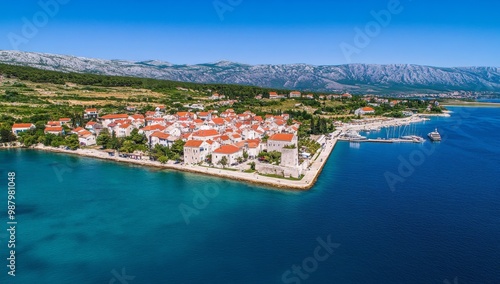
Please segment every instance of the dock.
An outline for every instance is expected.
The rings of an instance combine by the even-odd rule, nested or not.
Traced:
[[[337,139],[340,141],[352,142],[353,143],[423,143],[412,140],[406,139],[393,138],[389,139],[356,139],[342,138]]]

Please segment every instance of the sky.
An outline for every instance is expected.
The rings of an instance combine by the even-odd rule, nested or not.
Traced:
[[[224,60],[250,64],[287,64],[302,63],[318,65],[334,65],[352,63],[385,64],[416,64],[446,67],[477,66],[489,66],[500,67],[500,1],[394,0],[353,1],[237,0],[134,1],[52,0],[20,0],[3,2],[0,20],[0,49],[28,51],[106,59],[116,59],[136,61],[155,60],[167,61],[176,64],[194,64],[214,62]]]

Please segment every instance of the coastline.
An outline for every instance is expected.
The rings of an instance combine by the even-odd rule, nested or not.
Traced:
[[[128,158],[110,156],[105,152],[97,150],[86,149],[68,150],[40,145],[28,148],[20,147],[0,147],[0,149],[22,149],[73,155],[127,164],[143,166],[152,168],[173,170],[198,174],[244,182],[286,190],[300,190],[304,191],[312,188],[316,182],[321,172],[336,144],[337,138],[327,142],[324,148],[314,155],[313,164],[305,171],[304,176],[301,180],[291,180],[265,176],[254,173],[248,173],[218,168],[211,168],[195,165],[186,165],[176,164],[171,161],[165,164],[156,161],[144,160],[136,160]]]
[[[272,177],[261,175],[257,173],[248,173],[226,169],[206,167],[204,166],[175,164],[172,160],[162,165],[160,162],[147,160],[138,160],[127,158],[111,156],[106,152],[100,150],[88,149],[67,150],[63,149],[40,145],[33,146],[29,148],[23,147],[18,142],[16,145],[6,147],[0,144],[0,150],[5,149],[24,149],[74,155],[91,158],[95,158],[115,162],[143,166],[152,168],[172,170],[192,173],[233,180],[241,182],[248,182],[253,184],[288,190],[299,190],[303,191],[311,189],[315,184],[327,161],[334,149],[338,141],[339,131],[356,130],[361,130],[369,128],[379,128],[406,125],[425,121],[430,119],[415,115],[410,117],[405,118],[370,121],[360,124],[351,124],[342,126],[337,128],[337,136],[331,139],[327,139],[323,147],[311,157],[311,164],[305,172],[303,178],[299,180]],[[451,116],[447,112],[438,116]]]

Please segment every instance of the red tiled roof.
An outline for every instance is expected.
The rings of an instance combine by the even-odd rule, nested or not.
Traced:
[[[137,120],[138,119],[144,119],[145,118],[144,115],[140,114],[135,114],[131,116],[133,117],[132,118]]]
[[[240,148],[237,147],[233,145],[224,145],[214,151],[214,153],[223,154],[232,154],[236,153],[240,151]]]
[[[218,125],[223,125],[224,123],[224,119],[220,118],[214,118],[213,117],[212,122]]]
[[[165,140],[169,138],[170,135],[159,131],[155,132],[150,136],[153,137],[157,137],[157,138]]]
[[[13,125],[12,128],[13,129],[25,128],[29,128],[35,125],[32,124],[30,123],[17,123]]]
[[[208,129],[210,130],[201,130],[194,133],[193,132],[193,136],[198,136],[203,137],[214,136],[218,135],[218,134],[217,130],[213,129]]]
[[[128,118],[128,115],[126,114],[110,114],[108,115],[102,116],[101,119],[124,119]]]
[[[202,140],[190,140],[185,143],[184,147],[197,148],[201,146],[203,142]]]
[[[373,111],[375,111],[373,108],[369,107],[364,107],[362,110],[366,112]]]
[[[251,142],[249,142],[248,145],[249,148],[257,148],[259,145],[259,143]]]
[[[150,125],[145,127],[140,130],[145,131],[150,131],[157,130],[161,131],[166,129],[167,128],[163,126],[158,124],[154,124],[156,125]]]
[[[293,139],[294,135],[292,134],[288,134],[278,133],[280,134],[275,134],[268,140],[280,141],[284,141],[291,142]]]
[[[45,130],[45,132],[62,132],[63,130],[63,128],[61,127],[46,127]]]
[[[93,134],[89,131],[85,130],[83,131],[81,131],[77,134],[80,136],[88,136]]]

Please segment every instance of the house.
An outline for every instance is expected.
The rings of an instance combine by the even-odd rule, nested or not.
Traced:
[[[161,125],[155,124],[157,125],[153,125],[147,126],[143,128],[139,129],[139,134],[145,134],[148,139],[149,139],[150,135],[152,135],[154,132],[159,131],[163,132],[166,128],[166,127]]]
[[[44,131],[45,134],[63,135],[64,135],[64,129],[62,127],[58,126],[59,127],[46,127]]]
[[[280,99],[284,97],[282,95],[278,95],[278,93],[274,92],[269,92],[269,98],[272,99]]]
[[[242,149],[234,145],[222,145],[220,148],[216,149],[212,155],[212,164],[216,165],[220,162],[223,157],[226,157],[228,165],[232,165],[237,164],[237,161],[239,157],[243,157],[243,153]]]
[[[206,141],[196,140],[190,140],[185,143],[184,148],[184,163],[187,164],[197,164],[204,161],[206,157],[210,152],[210,146]]]
[[[259,153],[263,150],[261,145],[260,140],[254,139],[252,140],[247,140],[248,150],[247,150],[249,158],[253,159],[257,157]]]
[[[57,127],[62,126],[60,121],[48,121],[46,125],[46,127]]]
[[[96,108],[89,108],[84,111],[84,119],[97,119],[98,117],[98,112]]]
[[[102,128],[102,125],[94,121],[89,121],[85,126],[85,128],[93,133],[94,133],[98,134]]]
[[[343,99],[352,99],[352,95],[348,93],[344,94],[342,96]]]
[[[211,100],[217,100],[224,99],[225,97],[225,95],[221,95],[217,93],[213,93],[211,97],[208,98]]]
[[[131,124],[124,123],[126,124],[122,124],[115,127],[116,135],[118,138],[126,137],[130,136],[131,133],[134,128]]]
[[[125,114],[108,114],[110,115],[106,115],[100,118],[104,127],[107,128],[109,124],[113,123],[117,120],[128,119],[129,115]]]
[[[359,108],[356,110],[355,111],[355,115],[361,115],[370,114],[374,114],[376,110],[371,107],[362,107],[364,108]]]
[[[126,111],[133,112],[137,111],[137,108],[134,106],[127,106],[126,109]]]
[[[61,126],[70,124],[71,123],[71,119],[69,118],[60,118],[59,121]]]
[[[312,94],[307,94],[306,97],[308,99],[314,99],[314,95]]]
[[[206,130],[201,130],[197,131],[192,134],[192,139],[195,140],[204,140],[202,141],[210,140],[214,140],[215,138],[215,137],[219,136],[219,134],[217,130],[213,129],[210,129]]]
[[[21,133],[29,130],[33,130],[36,128],[34,124],[30,123],[17,123],[12,126],[12,133],[16,136],[17,136]]]
[[[83,146],[91,146],[96,145],[96,138],[94,134],[93,136],[93,133],[87,130],[82,130],[77,133],[78,134],[79,144]]]
[[[292,91],[291,93],[290,91],[289,97],[292,98],[300,98],[301,96],[301,92],[296,91]]]
[[[270,151],[277,151],[281,152],[282,149],[286,146],[293,145],[297,146],[297,136],[293,134],[281,133],[277,133],[279,134],[275,134],[268,139],[267,144],[267,150]]]
[[[151,147],[155,147],[158,143],[159,144],[163,146],[171,146],[171,144],[169,140],[170,134],[164,133],[160,131],[157,131],[155,132],[148,137],[150,137]]]

